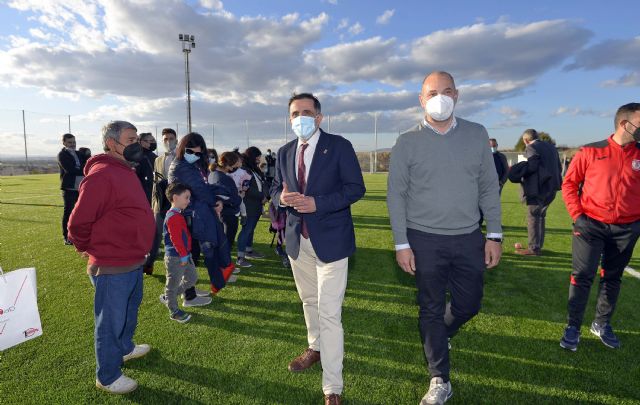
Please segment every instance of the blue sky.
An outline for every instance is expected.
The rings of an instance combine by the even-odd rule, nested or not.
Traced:
[[[183,59],[177,33],[186,32],[196,35],[197,46],[191,55],[194,129],[210,139],[215,125],[215,147],[222,150],[249,144],[276,149],[284,143],[287,98],[294,92],[313,91],[323,101],[324,127],[344,135],[361,151],[373,148],[373,113],[378,113],[379,148],[392,147],[398,132],[409,128],[422,118],[417,97],[423,75],[436,68],[454,73],[460,93],[455,115],[482,123],[504,148],[512,147],[523,130],[530,127],[549,132],[559,144],[578,145],[607,137],[612,131],[613,114],[618,106],[636,100],[640,83],[640,30],[637,25],[637,2],[617,1],[606,7],[595,1],[553,1],[521,2],[491,1],[349,1],[343,0],[291,1],[145,0],[129,1],[103,0],[11,0],[0,4],[0,136],[4,141],[0,156],[23,155],[22,108],[25,112],[30,155],[54,155],[60,147],[60,135],[68,130],[68,114],[79,144],[100,150],[100,126],[112,119],[129,119],[142,131],[154,132],[166,126],[177,127],[181,135],[186,129]]]

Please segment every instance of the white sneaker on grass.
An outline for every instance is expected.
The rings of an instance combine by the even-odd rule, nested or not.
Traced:
[[[204,297],[196,296],[196,297],[190,300],[184,300],[183,302],[183,306],[186,307],[206,306],[212,302],[212,298],[210,297]]]
[[[123,361],[126,362],[126,361],[142,357],[149,353],[150,349],[151,351],[151,346],[147,344],[141,344],[139,345],[135,345],[135,346],[131,353],[127,354],[128,355],[123,356]]]
[[[239,267],[235,267],[232,274],[238,274],[242,271],[241,270]]]
[[[237,276],[232,274],[227,281],[227,283],[234,283],[236,282],[238,277]]]
[[[210,291],[208,290],[202,290],[195,288],[195,292],[197,297],[207,297],[210,295]],[[184,294],[182,294],[182,298],[184,299]]]
[[[441,377],[435,377],[431,379],[429,389],[428,391],[422,399],[419,405],[442,405],[452,397],[452,390],[450,382],[445,383]]]
[[[136,381],[122,374],[119,378],[112,383],[108,385],[102,385],[96,378],[96,387],[112,394],[125,394],[134,391],[138,386]]]

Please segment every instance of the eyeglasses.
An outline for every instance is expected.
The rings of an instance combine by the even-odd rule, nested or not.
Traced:
[[[197,156],[201,158],[203,155],[203,153],[201,152],[196,152],[191,149],[187,148],[185,149],[185,153]]]

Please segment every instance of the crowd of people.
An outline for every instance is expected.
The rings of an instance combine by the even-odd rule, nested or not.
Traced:
[[[201,134],[190,133],[180,137],[169,127],[161,132],[166,153],[155,155],[156,141],[150,133],[137,134],[136,126],[124,121],[112,121],[103,128],[104,153],[87,160],[85,152],[75,151],[74,135],[65,134],[59,160],[64,201],[63,238],[88,260],[87,271],[95,288],[96,386],[113,394],[134,391],[138,383],[122,374],[121,363],[148,354],[150,345],[132,343],[142,296],[143,273],[152,275],[160,247],[163,243],[166,284],[159,301],[167,307],[170,319],[184,324],[192,315],[181,309],[177,298],[183,296],[182,307],[205,305],[254,260],[265,257],[253,247],[254,231],[270,200],[271,226],[278,234],[278,250],[285,264],[290,266],[303,309],[309,345],[287,365],[291,372],[302,372],[320,361],[325,405],[342,403],[344,342],[341,313],[347,283],[348,261],[357,248],[350,207],[366,194],[361,169],[350,141],[320,129],[323,117],[319,99],[308,92],[292,96],[288,105],[290,124],[297,138],[264,157],[257,147],[220,153],[208,148]],[[609,348],[621,347],[610,323],[617,301],[622,274],[640,233],[640,104],[632,103],[619,107],[614,120],[615,132],[606,140],[582,147],[571,163],[564,179],[557,151],[531,128],[523,132],[526,160],[511,167],[483,125],[453,115],[459,97],[452,74],[436,70],[425,77],[418,100],[425,113],[417,126],[399,136],[391,153],[387,201],[398,266],[416,279],[419,313],[419,332],[431,379],[421,404],[442,404],[452,397],[449,356],[454,335],[481,310],[484,271],[499,265],[503,249],[500,193],[507,180],[521,184],[522,200],[527,207],[528,246],[516,246],[514,253],[524,256],[544,256],[545,213],[560,189],[573,221],[573,270],[569,281],[568,322],[559,346],[572,351],[577,350],[584,311],[596,271],[601,267],[596,318],[589,329]],[[201,256],[208,273],[210,290],[198,290],[196,266]]]

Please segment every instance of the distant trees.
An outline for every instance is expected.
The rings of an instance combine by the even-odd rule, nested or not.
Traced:
[[[554,145],[556,145],[556,141],[551,137],[549,133],[545,132],[541,131],[543,132],[538,132],[539,139],[543,141],[548,142]],[[520,136],[514,148],[515,151],[524,151],[525,149],[525,145],[523,140],[521,136]]]

